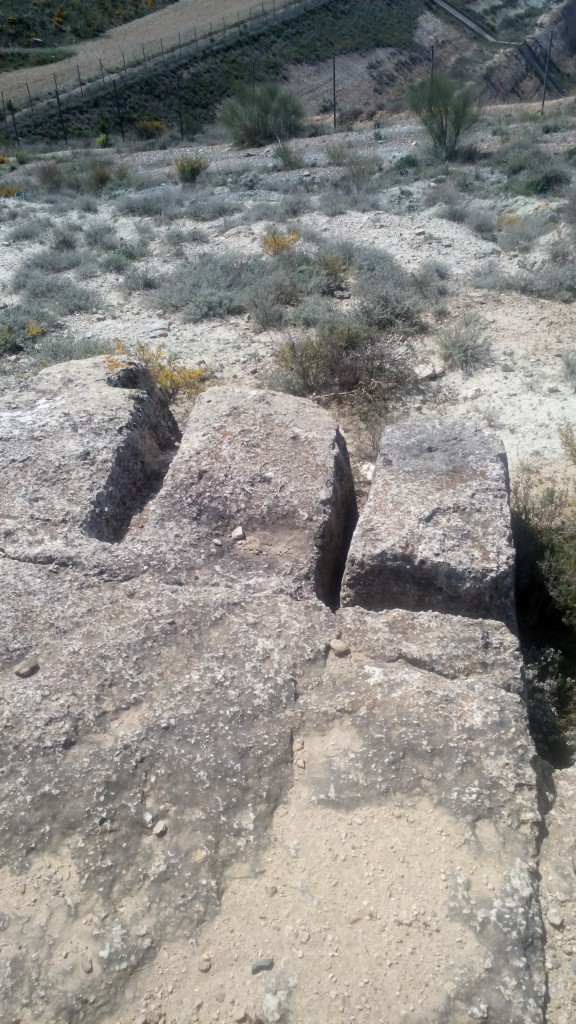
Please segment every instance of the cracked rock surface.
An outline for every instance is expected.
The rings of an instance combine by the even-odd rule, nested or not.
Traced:
[[[410,1021],[421,1024],[482,1020],[522,1024],[543,1023],[546,986],[537,868],[546,780],[528,735],[516,639],[502,622],[433,610],[336,608],[344,561],[357,516],[346,444],[331,417],[311,403],[272,393],[213,388],[197,402],[182,437],[150,380],[133,368],[112,376],[101,359],[45,370],[27,390],[3,399],[2,618],[0,623],[1,751],[0,880],[0,1004],[10,1024],[161,1024],[252,1022]],[[31,673],[16,670],[27,659]]]

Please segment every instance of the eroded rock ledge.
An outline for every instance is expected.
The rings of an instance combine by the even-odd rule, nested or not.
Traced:
[[[372,1022],[539,1024],[544,1019],[545,983],[537,872],[539,834],[538,765],[527,729],[517,644],[509,629],[511,562],[502,460],[490,438],[461,431],[458,477],[444,496],[439,452],[431,489],[425,455],[418,463],[417,432],[395,428],[393,472],[405,457],[413,462],[408,541],[425,557],[416,527],[433,507],[473,507],[470,547],[452,534],[464,514],[446,519],[434,543],[446,545],[444,560],[467,562],[449,593],[466,593],[468,618],[446,613],[441,590],[426,582],[426,611],[419,610],[417,561],[404,562],[393,593],[413,595],[399,608],[335,607],[357,508],[345,443],[330,416],[310,403],[274,393],[212,389],[198,401],[182,438],[151,382],[135,371],[115,388],[102,359],[46,370],[23,392],[4,400],[0,413],[2,448],[2,615],[1,626],[2,748],[0,838],[0,1002],[5,1020],[22,1024],[174,1022]],[[383,454],[373,495],[354,536],[346,574],[346,594],[358,594],[358,545],[374,534],[381,566],[386,536],[398,536],[408,499],[386,473]],[[478,536],[484,539],[487,571],[478,572],[471,552]]]

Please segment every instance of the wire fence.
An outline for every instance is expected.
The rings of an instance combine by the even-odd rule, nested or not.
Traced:
[[[68,93],[87,88],[93,83],[97,85],[110,76],[128,76],[150,66],[166,66],[171,62],[191,56],[223,41],[243,35],[298,14],[303,10],[318,5],[318,0],[263,0],[236,12],[235,17],[225,16],[186,27],[177,32],[148,39],[141,43],[115,47],[110,45],[110,40],[95,40],[91,47],[94,56],[85,56],[82,60],[68,59],[43,68],[39,80],[38,69],[30,69],[29,80],[21,74],[19,83],[2,91],[5,106],[10,110],[22,111],[47,98],[56,99],[56,92],[63,100]],[[98,53],[98,42],[103,43]]]
[[[115,128],[124,139],[126,129],[131,127],[126,118],[126,101],[130,84],[150,68],[172,72],[170,91],[173,109],[177,112],[181,138],[187,134],[182,102],[180,72],[194,63],[195,54],[200,58],[212,51],[216,52],[220,44],[242,38],[279,20],[301,15],[303,11],[315,8],[323,0],[273,0],[268,9],[263,2],[258,9],[250,8],[244,20],[238,12],[236,21],[216,29],[213,23],[208,23],[208,30],[202,35],[196,26],[189,29],[186,35],[179,31],[176,37],[165,37],[142,44],[139,51],[119,51],[120,60],[116,65],[108,58],[105,64],[101,57],[92,66],[93,76],[88,78],[86,70],[77,65],[75,79],[60,78],[53,72],[54,89],[47,95],[34,97],[25,82],[25,102],[17,106],[13,99],[1,93],[0,132],[8,146],[25,143],[30,113],[37,118],[44,111],[52,117],[57,112],[61,139],[68,145],[72,126],[66,112],[66,100],[77,94],[83,98],[91,93],[109,96],[110,107],[115,111]],[[373,85],[372,103],[377,102],[380,91],[374,84],[370,68],[375,63],[359,68],[352,55],[325,59],[311,84],[304,75],[290,83],[290,90],[309,108],[316,106],[314,112],[329,114],[334,126],[346,127],[347,115],[362,107],[362,103],[350,103],[349,96],[369,95]],[[439,67],[439,50],[432,45],[430,51],[421,46],[413,48],[410,55],[402,57],[405,71],[408,65],[424,66],[429,60],[432,77]],[[254,85],[267,77],[254,62],[248,75]],[[520,46],[515,46],[513,55],[529,65]],[[542,112],[548,84],[546,79],[542,96]]]

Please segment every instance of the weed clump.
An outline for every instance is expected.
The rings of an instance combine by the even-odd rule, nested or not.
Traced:
[[[272,230],[263,234],[261,241],[262,248],[268,255],[275,256],[288,251],[295,246],[301,237],[299,230],[291,230],[284,235]]]
[[[123,342],[117,341],[115,355],[107,357],[107,366],[110,373],[115,373],[125,365],[129,358],[145,366],[154,381],[169,403],[181,395],[194,396],[198,394],[205,388],[210,372],[208,368],[189,368],[180,363],[177,357],[160,346],[152,346],[146,341],[138,342],[130,352]]]
[[[176,173],[179,181],[185,184],[190,184],[195,182],[202,172],[206,170],[209,166],[208,162],[201,157],[197,156],[181,156],[176,159],[175,163]]]
[[[282,389],[297,395],[332,400],[351,399],[358,403],[381,404],[407,390],[414,382],[413,358],[410,343],[399,333],[384,334],[358,314],[335,316],[311,329],[289,337],[277,353],[278,382]]]
[[[490,364],[491,360],[491,343],[489,338],[483,334],[482,326],[474,314],[466,314],[451,327],[439,333],[438,340],[439,348],[447,368],[459,370],[466,376],[470,376],[478,370]]]
[[[151,140],[159,138],[168,131],[168,124],[157,118],[144,117],[137,121],[135,130],[138,138],[144,140]]]

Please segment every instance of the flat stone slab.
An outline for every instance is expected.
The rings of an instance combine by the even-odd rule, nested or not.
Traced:
[[[121,537],[142,494],[161,467],[164,455],[172,450],[179,437],[178,427],[157,387],[143,368],[133,363],[117,371],[110,370],[106,360],[100,357],[50,366],[41,372],[21,392],[5,395],[0,405],[0,544],[9,556],[40,561],[71,560],[90,548],[90,538],[108,541]]]
[[[514,558],[508,501],[508,480],[506,456],[500,440],[464,421],[418,417],[384,430],[369,498],[363,510],[350,547],[342,588],[342,603],[377,610],[395,607],[417,610],[432,610],[474,617],[499,619],[514,627]]]

